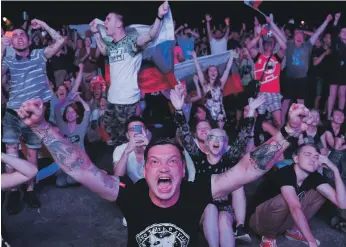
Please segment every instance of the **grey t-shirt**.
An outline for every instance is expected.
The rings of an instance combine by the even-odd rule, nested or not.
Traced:
[[[287,41],[286,58],[286,77],[293,78],[302,78],[307,77],[307,72],[308,72],[311,55],[313,46],[310,40],[306,41],[300,48],[297,48],[292,40]]]
[[[74,144],[81,148],[84,152],[85,151],[84,142],[85,135],[86,135],[89,123],[90,115],[90,111],[85,111],[84,114],[82,122],[76,126],[75,130],[72,132],[69,131],[67,123],[63,120],[62,114],[55,113],[55,117],[56,123],[58,128],[65,138],[69,140]]]

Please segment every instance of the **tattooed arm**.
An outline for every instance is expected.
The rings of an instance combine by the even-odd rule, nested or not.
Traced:
[[[224,173],[215,175],[212,176],[212,192],[213,198],[221,197],[229,194],[229,193],[234,191],[246,184],[256,180],[262,176],[272,168],[278,158],[290,144],[285,140],[280,132],[265,143],[255,149],[251,152],[246,154],[235,166]]]
[[[176,124],[178,129],[177,130],[178,135],[184,147],[190,155],[193,161],[195,157],[200,157],[201,153],[202,153],[195,142],[193,137],[190,131],[189,125],[187,123],[184,115],[183,112],[179,111],[175,111],[174,116],[174,120]]]
[[[231,160],[233,164],[239,161],[242,155],[246,152],[246,148],[251,135],[254,124],[254,118],[252,117],[249,117],[245,118],[243,123],[240,129],[240,131],[235,142],[231,145],[229,149],[225,154],[226,157]]]
[[[64,39],[59,33],[50,27],[44,22],[36,19],[35,19],[31,22],[33,30],[34,29],[42,28],[51,36],[53,40],[53,44],[49,46],[44,49],[44,54],[47,59],[51,58],[53,56],[60,50],[63,45],[65,40]]]
[[[66,139],[60,134],[57,128],[53,128],[44,120],[43,109],[43,103],[39,100],[27,100],[18,111],[18,115],[24,122],[27,126],[31,127],[35,133],[43,142],[47,149],[51,154],[55,161],[64,172],[99,195],[103,198],[110,201],[115,201],[117,198],[119,190],[119,178],[114,176],[109,176],[96,167],[90,160],[86,153]]]
[[[107,55],[107,46],[103,41],[100,33],[96,32],[98,33],[95,33],[95,38],[97,46],[101,54],[105,56]]]
[[[141,35],[137,38],[137,46],[139,47],[143,47],[153,40],[158,34],[160,30],[161,22],[161,21],[168,12],[169,8],[168,2],[167,0],[159,7],[157,17],[154,22],[151,28],[148,33],[145,33]]]
[[[290,144],[279,131],[275,136],[274,136],[266,142],[249,153],[248,153],[232,168],[221,174],[213,175],[211,179],[213,198],[218,198],[229,194],[246,184],[256,180],[262,176],[272,168],[279,157]],[[308,110],[303,105],[293,104],[289,112],[289,121],[285,128],[286,132],[291,136],[297,136],[307,129],[307,124],[311,123],[311,116]]]

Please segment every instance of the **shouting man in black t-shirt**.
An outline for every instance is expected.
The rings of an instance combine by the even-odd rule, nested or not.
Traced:
[[[144,179],[140,180],[134,184],[121,184],[119,177],[109,176],[98,169],[90,160],[85,152],[64,138],[57,130],[44,121],[42,101],[38,100],[27,100],[18,111],[19,116],[28,127],[29,125],[41,139],[61,169],[76,180],[105,199],[117,203],[127,220],[128,224],[128,246],[132,247],[137,246],[143,247],[148,246],[174,246],[185,247],[198,246],[197,239],[200,219],[206,206],[215,198],[220,198],[261,177],[274,165],[276,160],[289,145],[289,141],[306,129],[309,122],[309,111],[302,105],[293,104],[289,114],[289,123],[276,135],[250,153],[246,154],[235,166],[223,173],[206,176],[193,183],[183,181],[185,164],[183,150],[179,145],[171,141],[164,140],[149,143],[145,151]],[[275,145],[275,154],[271,156],[272,160],[263,159],[263,151],[272,150],[271,145]]]
[[[326,198],[342,209],[346,209],[346,189],[338,169],[327,157],[320,155],[318,147],[313,144],[303,144],[298,148],[297,153],[294,157],[295,165],[287,166],[272,174],[260,190],[256,193],[259,197],[256,204],[258,205],[250,218],[250,227],[258,234],[263,235],[260,247],[276,247],[275,236],[286,231],[285,237],[289,239],[302,242],[312,247],[316,247],[321,244],[314,238],[308,225],[308,221],[320,208],[324,203]],[[316,171],[323,166],[333,171],[335,182],[335,189],[328,184],[326,179]]]

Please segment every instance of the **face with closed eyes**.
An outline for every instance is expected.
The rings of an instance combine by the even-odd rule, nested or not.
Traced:
[[[175,200],[179,197],[181,183],[184,176],[184,163],[180,152],[176,146],[169,144],[164,145],[159,145],[151,147],[148,153],[147,160],[144,169],[144,176],[148,184],[150,196],[152,200],[164,201],[168,203]]]
[[[318,170],[321,166],[321,165],[319,161],[319,154],[314,146],[306,145],[300,149],[298,155],[294,156],[294,160],[296,164],[298,164],[301,169],[307,172],[312,173]]]

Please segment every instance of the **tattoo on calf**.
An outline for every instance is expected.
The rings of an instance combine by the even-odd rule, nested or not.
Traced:
[[[283,146],[275,140],[270,140],[269,142],[265,143],[257,148],[251,152],[250,153],[250,161],[256,169],[264,170],[268,170],[271,169],[275,162],[277,158],[281,155],[283,150]]]

